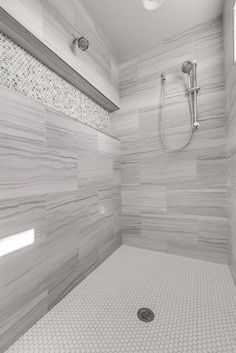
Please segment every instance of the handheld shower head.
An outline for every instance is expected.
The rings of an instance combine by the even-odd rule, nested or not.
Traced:
[[[183,63],[181,68],[183,73],[187,74],[189,75],[193,67],[193,62],[189,60],[188,60]]]

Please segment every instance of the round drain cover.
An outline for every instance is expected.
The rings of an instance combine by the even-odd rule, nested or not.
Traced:
[[[149,322],[153,321],[154,317],[154,313],[151,309],[147,308],[143,308],[139,309],[137,313],[138,317],[140,320],[145,322]]]

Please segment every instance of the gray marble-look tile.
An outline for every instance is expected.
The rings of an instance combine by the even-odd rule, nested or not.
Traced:
[[[133,93],[133,90],[136,85],[138,76],[138,62],[136,58],[135,58],[128,60],[123,63],[121,63],[119,67],[120,75],[120,91],[121,97],[124,96],[129,95],[129,93]]]
[[[34,228],[35,232],[36,239],[42,234],[46,232],[46,223],[45,196],[43,195],[32,197],[26,197],[14,199],[6,199],[0,200],[0,238],[13,235],[20,232]]]
[[[31,245],[0,258],[0,304],[1,318],[7,317],[16,310],[18,310],[21,306],[26,305],[28,300],[32,300],[37,293],[44,288],[43,282],[45,278],[45,264],[46,260],[45,247],[47,240],[46,217],[45,206],[45,200],[43,196],[37,197],[24,197],[24,198],[1,200],[0,205],[1,210],[0,225],[1,230],[0,237],[10,236],[33,228],[35,231],[35,242]]]
[[[226,185],[226,166],[225,149],[223,148],[215,150],[216,149],[212,148],[210,153],[205,153],[205,155],[197,157],[197,173],[198,177],[197,180],[197,184],[200,188],[202,187],[217,188],[224,188]]]
[[[229,243],[228,245],[229,237],[229,226],[228,219],[226,218],[219,218],[221,219],[210,220],[212,219],[206,220],[198,220],[198,239],[200,243],[205,244],[205,243],[211,245],[211,244],[217,248],[218,246],[218,251],[222,251],[222,254],[225,254],[225,258],[228,259],[228,249]]]
[[[113,164],[113,186],[116,186],[121,187],[121,162],[119,161],[114,161]]]
[[[80,278],[79,259],[78,255],[75,256],[66,261],[49,276],[46,281],[49,289],[48,296],[48,302],[49,310],[54,306],[71,290],[78,284]]]
[[[48,246],[47,252],[48,256],[48,264],[50,271],[48,271],[48,277],[46,282],[49,289],[49,301],[51,307],[65,294],[73,287],[73,283],[79,278],[81,274],[79,262],[80,256],[80,241],[86,236],[89,227],[93,219],[96,219],[98,212],[98,197],[89,195],[81,194],[78,190],[77,192],[59,193],[48,195],[46,200],[47,218]]]
[[[53,111],[47,109],[45,113],[46,115],[46,143],[48,147],[53,148],[76,152],[83,151],[97,152],[97,131],[71,118]]]
[[[99,155],[97,161],[97,169],[96,174],[97,180],[96,180],[98,188],[98,191],[104,191],[109,190],[112,188],[113,184],[113,160],[109,158],[107,158],[103,155],[104,156]]]
[[[91,194],[91,195],[96,194],[98,193],[99,189],[98,181],[100,180],[99,161],[98,155],[93,153],[93,154],[86,152],[79,152],[77,156],[78,164],[78,182],[79,192],[82,194],[86,195]],[[111,186],[111,183],[108,185]]]
[[[193,27],[185,31],[172,36],[164,40],[164,46],[171,48],[181,47],[186,44],[192,42],[194,43],[203,41],[204,40],[209,43],[211,43],[212,38],[213,38],[220,33],[222,34],[222,16],[218,16],[220,17],[215,18],[210,21],[204,23]]]
[[[119,234],[116,233],[114,228],[115,216],[113,215],[108,215],[105,217],[101,217],[97,224],[99,237],[99,256],[100,260],[104,259],[116,249],[120,246],[122,242],[121,237],[121,233]]]
[[[189,217],[184,215],[172,214],[169,212],[165,214],[141,214],[141,222],[142,228],[141,233],[142,237],[146,237],[154,240],[161,241],[167,241],[165,242],[174,241],[179,244],[192,243],[196,243],[198,239],[198,222],[196,217]]]
[[[202,216],[207,215],[209,218],[214,217],[227,217],[227,193],[226,189],[211,189],[182,189],[177,190],[171,189],[167,189],[167,203],[168,211],[175,213],[191,215],[198,215]]]
[[[111,156],[115,161],[115,159],[118,160],[120,159],[120,141],[116,139],[104,134],[100,132],[97,133],[98,143],[97,148],[100,155],[104,154],[108,156]]]
[[[166,47],[161,43],[152,48],[147,52],[143,53],[139,56],[138,65],[138,77],[141,78],[145,77],[150,79],[152,75],[158,74],[160,76],[161,72],[171,73],[179,71],[180,67],[180,63],[184,61],[187,57],[191,58],[193,54],[193,44],[194,43],[190,42],[180,47],[174,48]]]
[[[48,309],[48,291],[46,290],[38,294],[34,298],[23,305],[22,303],[16,311],[11,314],[8,314],[5,321],[1,316],[1,320],[0,337],[1,337],[0,344],[0,351],[3,352],[21,336],[33,325],[42,317],[47,313]]]
[[[194,157],[190,156],[185,152],[180,152],[177,154],[162,154],[155,158],[155,161],[152,159],[144,161],[140,166],[140,176],[141,182],[145,184],[168,185],[174,183],[178,181],[185,182],[189,181],[196,180],[197,176],[196,165],[196,161]]]
[[[121,161],[125,163],[126,162],[130,162],[132,163],[139,162],[143,156],[145,149],[145,145],[141,139],[141,135],[139,131],[129,136],[129,138],[121,142]]]
[[[87,228],[87,235],[82,237],[79,241],[79,269],[80,275],[83,275],[90,271],[89,270],[94,268],[99,262],[99,240],[97,228],[97,218],[96,221],[90,223]]]
[[[211,262],[227,264],[228,261],[226,253],[220,248],[219,247],[212,244],[201,244],[203,243],[190,244],[186,243],[180,244],[173,241],[168,243],[168,252],[175,255],[189,257]]]
[[[80,237],[80,232],[86,225],[87,219],[91,220],[91,217],[95,217],[98,213],[98,194],[91,195],[91,194],[86,195],[79,192],[81,191],[76,191],[74,192],[60,193],[56,193],[47,195],[46,200],[47,219],[48,225],[48,236],[52,238],[61,236],[66,238],[70,234],[74,234],[75,244]]]
[[[1,199],[20,197],[51,192],[73,190],[77,190],[77,164],[76,155],[71,152],[46,148],[37,145],[33,146],[30,144],[16,141],[12,142],[11,140],[4,138],[0,139],[0,189]]]
[[[121,196],[122,202],[122,214],[127,215],[125,214],[132,215],[136,215],[140,213],[140,188],[138,184],[137,185],[133,184],[134,185],[123,185],[122,190]]]
[[[45,142],[45,123],[44,108],[39,104],[23,96],[1,86],[0,87],[0,121],[1,123],[0,138],[4,138],[9,139],[15,141],[26,141],[30,143],[35,144],[43,145]]]
[[[121,165],[121,177],[122,183],[123,185],[128,184],[140,184],[140,166],[138,162],[134,163],[130,162],[123,162]]]
[[[162,240],[158,241],[157,239],[153,239],[144,237],[138,236],[138,234],[129,234],[125,233],[124,235],[123,233],[123,243],[127,245],[148,249],[156,251],[162,251],[167,252],[168,248],[168,245],[166,240]]]
[[[139,128],[139,117],[138,110],[132,110],[129,112],[123,112],[123,108],[120,112],[120,110],[116,112],[110,114],[112,134],[121,140],[121,141],[129,139],[130,134],[132,136]]]
[[[166,187],[161,185],[143,184],[141,184],[139,190],[139,199],[138,204],[140,205],[140,209],[141,215],[146,214],[150,215],[155,214],[166,213],[167,211]]]
[[[123,239],[126,237],[131,235],[132,236],[137,237],[141,236],[141,218],[140,213],[135,213],[127,212],[125,209],[124,211],[122,206],[122,214],[121,218],[122,222],[122,233]]]

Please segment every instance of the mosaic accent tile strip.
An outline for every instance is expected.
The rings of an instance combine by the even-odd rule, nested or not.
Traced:
[[[107,134],[111,134],[109,113],[96,103],[60,76],[39,61],[4,35],[0,33],[0,67],[1,71],[0,78],[0,84],[17,92],[33,99],[56,111],[63,113],[68,116],[83,123]]]
[[[227,265],[215,264],[199,260],[191,259],[126,246],[122,246],[81,283],[11,347],[6,352],[11,353],[34,353],[38,352],[57,353],[122,353],[232,353],[236,352],[236,290]],[[137,316],[138,309],[143,307],[151,308],[155,314],[154,320],[149,323],[141,322]]]

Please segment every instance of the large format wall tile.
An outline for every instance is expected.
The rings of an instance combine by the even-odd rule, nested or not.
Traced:
[[[122,240],[121,231],[121,203],[120,148],[119,141],[103,134],[67,116],[48,109],[28,98],[2,87],[1,91],[0,118],[0,239],[33,228],[35,232],[35,242],[29,246],[0,258],[0,352],[2,352],[43,315],[49,310],[120,245]]]
[[[46,143],[48,147],[53,148],[65,150],[75,152],[84,151],[97,152],[97,131],[92,129],[86,125],[80,124],[74,119],[70,119],[66,116],[47,109],[46,112]]]
[[[121,91],[121,111],[112,114],[112,131],[121,141],[122,218],[123,239],[125,243],[142,247],[219,262],[228,262],[227,190],[226,175],[226,131],[223,56],[223,36],[222,17],[216,19],[166,39],[155,47],[135,57],[121,63],[120,67]],[[191,122],[189,104],[186,92],[188,85],[187,76],[180,71],[183,61],[196,59],[198,84],[201,88],[198,98],[198,117],[201,127],[194,134],[190,144],[182,150],[173,152],[169,150],[181,147],[188,141],[191,130]],[[166,75],[166,91],[164,108],[161,107],[161,75],[164,71]],[[232,151],[235,146],[233,133],[231,139]],[[163,134],[168,147],[164,147]]]
[[[1,198],[11,198],[46,193],[73,190],[77,190],[77,164],[76,155],[67,151],[51,149],[39,146],[34,146],[32,149],[32,145],[28,143],[15,141],[13,143],[10,139],[3,138],[0,142],[0,190]]]
[[[8,314],[7,321],[1,320],[1,326],[0,333],[1,337],[0,348],[1,352],[4,352],[9,346],[11,344],[22,335],[22,332],[24,332],[48,312],[48,291],[46,290],[40,293],[39,295],[35,295],[33,299],[29,301],[25,305],[21,304],[20,308],[11,315]]]
[[[1,122],[0,137],[5,138],[22,141],[27,141],[33,144],[44,144],[45,138],[45,120],[44,111],[43,107],[36,103],[21,95],[17,94],[13,94],[12,91],[6,89],[0,86],[0,124]]]

